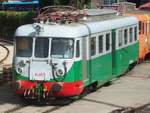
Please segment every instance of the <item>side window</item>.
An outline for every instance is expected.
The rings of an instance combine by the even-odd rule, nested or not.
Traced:
[[[146,21],[145,26],[144,33],[147,34],[147,23]]]
[[[129,42],[132,42],[133,40],[133,28],[129,28]]]
[[[77,40],[76,45],[76,58],[80,57],[80,42],[81,41]]]
[[[144,28],[145,26],[143,22],[142,23],[142,34],[144,34]]]
[[[134,39],[136,42],[137,38],[137,27],[138,26],[134,27]]]
[[[142,32],[142,22],[140,20],[139,25],[139,34],[143,33]]]
[[[128,29],[124,29],[124,44],[126,45],[128,42]]]
[[[91,47],[90,45],[91,49],[91,56],[95,55],[96,53],[96,37],[92,37],[94,38],[91,38]]]
[[[110,33],[106,34],[106,51],[109,51],[110,49]]]
[[[99,53],[102,53],[103,51],[103,35],[100,35],[99,38]]]
[[[149,23],[149,34],[150,32],[150,21]]]
[[[123,35],[121,34],[123,34],[121,29],[120,31],[119,29],[118,34],[118,45],[120,48],[123,44]]]

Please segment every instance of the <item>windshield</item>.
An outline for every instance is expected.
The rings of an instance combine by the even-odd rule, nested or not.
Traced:
[[[69,39],[59,38],[54,38],[56,39],[52,39],[51,46],[51,57],[54,58],[64,58],[68,59],[73,58],[74,43],[73,39]]]
[[[48,57],[49,45],[49,39],[47,38],[36,38],[35,45],[35,57],[40,58],[44,58]]]
[[[16,55],[19,57],[31,57],[32,55],[32,47],[33,39],[32,38],[22,37],[17,37],[16,40]]]

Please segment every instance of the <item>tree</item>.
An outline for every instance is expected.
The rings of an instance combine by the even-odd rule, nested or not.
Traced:
[[[40,7],[48,6],[55,5],[68,5],[73,6],[79,9],[83,9],[86,4],[87,8],[90,8],[91,0],[40,0]]]
[[[91,0],[70,0],[69,5],[73,6],[79,9],[83,9],[85,5],[87,8],[90,8]]]

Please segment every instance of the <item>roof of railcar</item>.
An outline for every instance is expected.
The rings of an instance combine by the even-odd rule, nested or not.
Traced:
[[[150,14],[150,11],[142,10],[131,10],[126,13],[138,14]]]
[[[39,24],[42,28],[40,33],[39,36],[40,37],[61,37],[72,38],[81,37],[89,35],[89,33],[93,34],[97,33],[114,29],[122,27],[124,27],[132,25],[137,24],[137,19],[134,17],[130,16],[128,17],[124,17],[108,20],[98,22],[87,22],[79,23],[63,24],[64,25],[57,24],[51,25],[53,24]],[[32,24],[27,24],[29,25],[24,25],[20,27],[16,30],[15,36],[33,36],[36,31]]]
[[[140,21],[147,21],[147,18],[145,13],[128,13],[124,15],[133,16],[134,16]]]

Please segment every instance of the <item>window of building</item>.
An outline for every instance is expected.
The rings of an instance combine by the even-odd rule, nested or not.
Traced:
[[[106,36],[106,51],[109,51],[110,49],[110,33],[107,33]]]
[[[125,29],[124,32],[124,44],[126,45],[128,42],[128,29]]]
[[[91,56],[95,55],[96,53],[96,37],[92,37],[94,38],[91,38],[91,47],[90,45],[91,49]]]
[[[120,30],[118,32],[118,45],[120,48],[123,44],[123,32],[124,31]]]
[[[129,28],[129,42],[132,42],[133,40],[133,28]]]
[[[99,38],[99,53],[102,53],[103,51],[103,35],[100,35]]]

